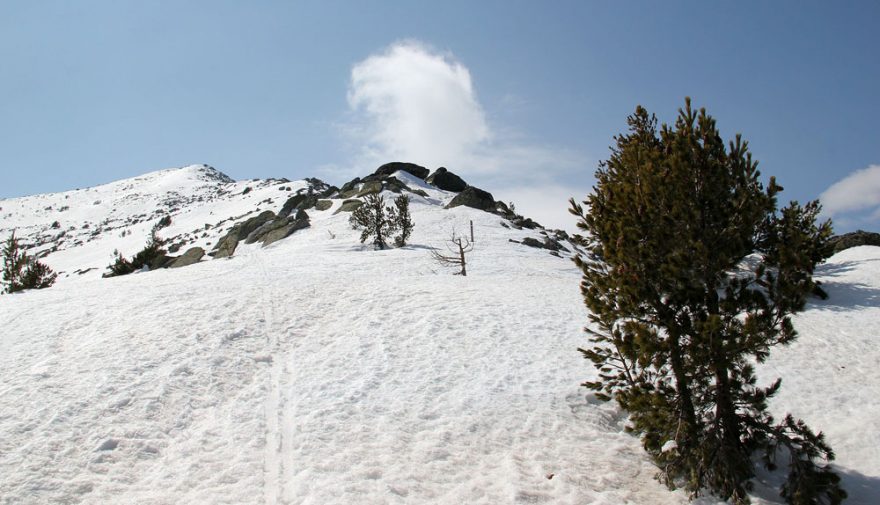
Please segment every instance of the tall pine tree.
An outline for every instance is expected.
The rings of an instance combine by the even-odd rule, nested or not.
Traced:
[[[838,503],[845,497],[836,475],[816,460],[834,458],[823,438],[789,415],[778,424],[767,411],[767,401],[781,387],[778,380],[768,387],[757,387],[753,363],[765,360],[772,345],[791,343],[796,337],[790,314],[803,309],[807,296],[817,288],[811,277],[816,265],[827,256],[831,222],[817,225],[818,202],[777,209],[776,196],[781,189],[772,177],[765,189],[756,164],[740,136],[725,146],[713,118],[703,110],[694,111],[688,98],[673,127],[657,128],[657,119],[640,106],[628,120],[629,134],[617,136],[609,158],[596,172],[597,185],[581,206],[572,200],[571,212],[579,217],[578,227],[587,232],[587,255],[575,259],[583,273],[581,288],[593,324],[589,331],[593,346],[580,352],[598,368],[599,378],[584,384],[604,399],[613,399],[630,412],[633,428],[661,470],[661,478],[671,487],[681,485],[696,495],[705,488],[737,503],[748,503],[749,480],[754,476],[753,454],[763,452],[767,466],[775,464],[778,453],[787,453],[790,475],[782,494],[791,504]]]

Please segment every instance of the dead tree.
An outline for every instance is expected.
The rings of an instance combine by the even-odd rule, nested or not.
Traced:
[[[440,253],[437,249],[431,251],[433,259],[442,266],[460,266],[460,271],[455,273],[455,275],[467,276],[466,263],[466,254],[473,251],[473,242],[466,237],[456,237],[454,231],[451,240],[447,241],[446,246],[449,254]]]

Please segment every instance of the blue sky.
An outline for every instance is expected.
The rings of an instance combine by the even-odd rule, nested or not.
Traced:
[[[235,178],[317,176],[338,185],[385,162],[401,158],[433,168],[443,165],[549,225],[571,227],[564,210],[568,196],[583,197],[592,185],[594,170],[638,103],[670,123],[686,95],[715,116],[725,138],[741,131],[766,175],[775,175],[786,189],[782,199],[822,199],[839,232],[857,228],[880,229],[880,96],[880,40],[876,35],[880,6],[877,2],[523,2],[384,2],[84,1],[12,1],[0,3],[0,198],[85,187],[168,167],[206,162]]]

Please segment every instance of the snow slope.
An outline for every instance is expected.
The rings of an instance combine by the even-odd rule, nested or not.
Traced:
[[[442,209],[449,195],[424,185],[428,198],[413,198],[414,232],[409,247],[376,252],[359,244],[345,214],[309,210],[312,226],[266,248],[240,245],[233,258],[207,261],[189,267],[104,279],[95,275],[71,276],[50,289],[0,297],[0,503],[174,504],[179,503],[290,504],[515,503],[682,504],[688,499],[659,485],[637,439],[622,432],[626,417],[611,404],[598,403],[578,383],[593,377],[593,369],[575,350],[587,342],[581,331],[587,317],[578,290],[579,274],[570,261],[512,242],[538,232],[503,228],[501,217],[467,208]],[[880,248],[864,247],[841,252],[819,270],[831,299],[813,303],[795,322],[802,336],[793,346],[777,351],[759,371],[761,378],[778,374],[786,379],[773,411],[791,411],[828,435],[853,503],[880,503],[878,324],[880,320]],[[473,219],[477,249],[471,254],[467,277],[453,276],[433,263],[428,253],[455,230],[461,234]],[[773,503],[777,497],[759,485],[756,503]],[[277,187],[300,184],[273,182],[251,192],[282,193]],[[209,192],[233,183],[237,194],[248,184],[211,181]],[[203,220],[204,211],[192,211],[192,220]]]

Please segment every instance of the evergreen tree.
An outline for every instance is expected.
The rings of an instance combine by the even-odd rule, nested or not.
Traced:
[[[113,251],[114,258],[113,262],[108,266],[109,272],[104,274],[104,277],[110,277],[130,274],[142,269],[146,266],[150,269],[159,268],[159,264],[165,258],[164,241],[158,237],[154,228],[147,243],[144,248],[133,256],[131,260],[127,259],[117,250]]]
[[[24,251],[21,251],[13,230],[3,249],[4,262],[3,267],[3,281],[5,293],[11,293],[27,289],[41,289],[52,286],[58,276],[48,266],[27,255]]]
[[[673,127],[657,128],[657,119],[640,106],[628,120],[630,134],[617,136],[610,158],[599,165],[594,192],[580,205],[571,200],[572,212],[579,217],[578,227],[587,232],[587,256],[575,258],[584,275],[580,286],[594,326],[589,330],[593,347],[579,350],[600,370],[598,379],[584,384],[606,400],[613,398],[631,414],[633,428],[661,470],[661,478],[671,487],[682,485],[695,494],[706,488],[737,503],[746,503],[750,479],[754,476],[753,453],[763,450],[766,464],[773,465],[779,448],[789,451],[789,478],[782,495],[791,503],[838,503],[847,495],[839,488],[838,477],[816,459],[833,460],[833,453],[821,436],[789,416],[778,425],[767,412],[767,400],[779,390],[780,380],[765,388],[757,387],[752,361],[763,362],[773,345],[790,343],[797,337],[789,316],[803,308],[808,295],[816,289],[812,270],[829,254],[830,221],[817,226],[818,202],[801,207],[795,201],[779,212],[775,197],[781,189],[772,177],[764,189],[757,166],[740,135],[726,147],[711,116],[702,109],[694,112],[688,98]]]
[[[385,207],[384,198],[376,194],[372,194],[364,197],[364,204],[354,210],[350,218],[350,223],[353,228],[362,230],[360,240],[363,244],[368,238],[373,237],[373,244],[380,249],[385,249],[389,238],[398,228],[393,209]]]
[[[393,219],[400,233],[395,239],[395,244],[399,247],[405,246],[412,232],[414,226],[409,209],[409,199],[406,195],[402,194],[394,200],[395,207],[393,215]]]

